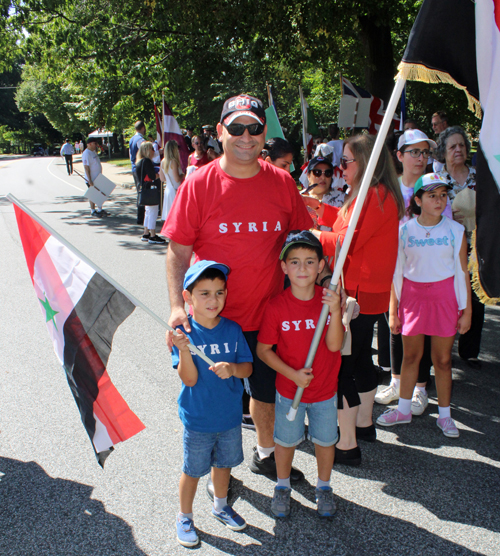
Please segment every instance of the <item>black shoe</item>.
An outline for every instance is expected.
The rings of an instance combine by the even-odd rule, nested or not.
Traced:
[[[335,457],[334,464],[341,464],[351,466],[359,466],[361,463],[361,451],[358,445],[355,448],[348,450],[335,449]]]
[[[162,245],[166,243],[166,240],[157,235],[154,236],[149,238],[148,241],[149,244],[162,244]]]
[[[277,481],[277,472],[274,452],[268,457],[261,460],[256,447],[253,447],[254,453],[249,468],[254,473],[264,475],[274,481]],[[299,470],[293,467],[292,466],[290,477],[290,483],[296,483],[304,479],[304,474]]]
[[[251,430],[256,430],[256,428],[252,418],[249,416],[247,416],[243,415],[242,420],[242,428],[243,428]]]
[[[376,442],[376,429],[374,424],[367,427],[356,427],[356,438],[369,442]]]
[[[211,474],[209,473],[207,482],[206,487],[206,491],[209,498],[213,503],[214,499],[214,489]],[[231,484],[232,480],[232,476],[230,476],[229,484],[228,487],[227,496],[228,500],[231,496],[232,492]]]
[[[151,235],[148,233],[149,234],[145,234],[141,237],[141,241],[146,242],[150,239]]]

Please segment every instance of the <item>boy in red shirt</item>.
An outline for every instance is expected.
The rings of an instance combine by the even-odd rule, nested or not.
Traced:
[[[322,248],[318,239],[310,231],[290,232],[280,256],[282,270],[289,277],[291,286],[282,293],[270,300],[265,310],[258,337],[257,353],[259,358],[277,372],[276,383],[276,407],[274,435],[276,446],[275,454],[278,479],[271,507],[273,514],[278,517],[287,517],[290,512],[290,475],[295,448],[305,439],[305,415],[307,410],[309,424],[308,437],[315,445],[318,473],[316,496],[319,516],[326,517],[334,515],[336,508],[330,483],[330,479],[334,458],[334,446],[337,441],[337,382],[341,359],[339,351],[344,337],[339,294],[314,284],[324,265]],[[328,304],[330,312],[314,361],[314,368],[303,368],[323,304]],[[291,422],[285,419],[298,385],[305,389],[295,420]]]

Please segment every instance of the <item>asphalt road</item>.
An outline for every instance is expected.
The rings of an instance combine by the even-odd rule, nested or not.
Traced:
[[[108,369],[114,383],[147,429],[118,447],[101,470],[96,461],[62,370],[58,365],[29,277],[11,204],[1,197],[11,192],[166,321],[169,313],[164,266],[166,247],[140,243],[141,229],[135,225],[133,193],[119,187],[107,207],[111,216],[101,220],[89,217],[88,203],[80,197],[86,187],[79,176],[68,177],[60,158],[0,159],[0,163],[0,555],[5,556],[151,556],[187,554],[175,539],[174,519],[178,510],[177,489],[182,459],[181,427],[175,403],[180,385],[164,343],[164,329],[138,308],[116,332]],[[364,461],[360,468],[335,467],[331,484],[337,496],[338,514],[331,520],[319,520],[314,511],[315,464],[310,443],[304,442],[296,453],[296,465],[305,472],[307,481],[293,490],[292,517],[286,521],[275,520],[270,513],[273,483],[249,472],[246,462],[235,470],[233,505],[250,524],[241,534],[229,531],[211,517],[203,479],[195,502],[195,522],[201,538],[200,554],[261,555],[437,555],[500,554],[500,354],[500,308],[488,308],[481,357],[484,362],[481,371],[468,368],[455,355],[452,411],[462,434],[458,440],[446,439],[436,427],[437,403],[434,390],[428,411],[409,425],[378,431],[378,442],[361,445]],[[244,451],[248,461],[255,443],[254,432],[244,430]],[[386,409],[378,405],[376,415]]]

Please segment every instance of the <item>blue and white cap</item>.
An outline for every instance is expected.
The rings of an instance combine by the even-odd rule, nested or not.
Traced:
[[[185,275],[183,286],[184,289],[187,289],[192,283],[196,281],[203,272],[209,268],[215,268],[219,270],[227,277],[230,271],[230,269],[227,265],[213,261],[205,260],[200,260],[189,268]]]

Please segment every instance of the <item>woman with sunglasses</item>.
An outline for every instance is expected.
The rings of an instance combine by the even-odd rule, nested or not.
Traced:
[[[335,175],[335,170],[332,164],[327,158],[319,157],[314,157],[309,163],[307,169],[308,187],[305,194],[325,204],[339,208],[343,205],[345,197],[344,188],[345,182],[343,178]],[[331,227],[324,226],[318,224],[315,211],[310,209],[311,215],[315,224],[315,228],[325,231],[331,231]]]
[[[389,307],[391,286],[396,263],[398,246],[398,224],[404,213],[404,204],[389,150],[383,147],[354,234],[344,268],[344,281],[347,294],[356,298],[360,308],[360,316],[351,322],[352,342],[351,355],[343,357],[339,379],[338,418],[340,430],[340,439],[336,447],[335,462],[353,466],[361,464],[361,452],[357,442],[357,436],[374,441],[376,434],[372,419],[373,405],[378,383],[377,374],[372,358],[371,348],[374,324]],[[342,208],[332,207],[310,197],[304,199],[307,205],[316,211],[319,224],[332,227],[332,232],[315,231],[327,256],[334,256],[337,238],[344,239],[354,207],[355,202],[376,138],[370,135],[357,135],[346,140],[341,161],[344,179],[350,187],[350,192]]]

